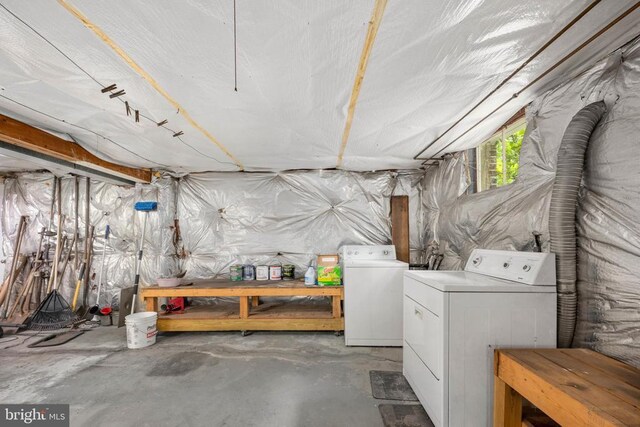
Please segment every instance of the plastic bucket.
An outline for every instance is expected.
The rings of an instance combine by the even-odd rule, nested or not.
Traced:
[[[155,343],[157,332],[156,326],[157,316],[157,312],[141,312],[125,316],[125,321],[127,336],[127,345],[129,349],[137,349],[147,347]]]

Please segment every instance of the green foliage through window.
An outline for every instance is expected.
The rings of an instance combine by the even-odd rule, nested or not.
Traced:
[[[525,129],[522,129],[506,137],[503,144],[501,140],[495,141],[496,147],[496,186],[500,186],[512,183],[516,178],[518,173],[520,152]],[[503,171],[503,156],[502,152],[504,146],[506,153],[506,182],[504,181],[505,175]]]
[[[477,191],[482,191],[493,188],[499,187],[513,183],[516,179],[518,174],[520,153],[526,126],[526,122],[522,122],[500,132],[476,148],[476,165]]]

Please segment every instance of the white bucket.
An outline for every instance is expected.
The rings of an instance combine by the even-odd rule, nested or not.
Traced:
[[[151,345],[156,342],[157,328],[156,330],[157,312],[141,312],[125,316],[125,322],[127,334],[127,345],[129,349],[134,349],[143,348]]]

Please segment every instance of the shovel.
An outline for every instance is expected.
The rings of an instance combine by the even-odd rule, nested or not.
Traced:
[[[102,279],[104,271],[106,255],[106,250],[108,243],[110,232],[110,226],[107,224],[105,232],[105,240],[103,248],[101,267],[98,279],[98,287],[95,305],[90,308],[89,313],[94,315],[92,321],[99,321],[98,314],[100,311],[100,307],[99,307],[102,284]]]

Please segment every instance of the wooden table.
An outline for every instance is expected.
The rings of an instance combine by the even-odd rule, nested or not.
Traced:
[[[640,426],[640,370],[591,350],[583,349],[538,349],[534,350],[516,349],[495,350],[494,365],[494,426],[522,426],[522,399],[526,399],[562,426]]]
[[[157,326],[159,331],[223,331],[238,330],[242,331],[259,330],[314,330],[343,331],[344,327],[341,304],[344,295],[343,286],[306,286],[301,281],[257,281],[235,282],[222,280],[195,281],[193,285],[170,288],[164,288],[156,286],[143,288],[140,296],[145,302],[148,311],[158,311],[158,297],[172,298],[179,297],[237,297],[239,302],[217,302],[213,304],[188,307],[182,314],[168,313],[159,313]],[[330,303],[300,301],[259,303],[259,297],[295,297],[293,296],[328,297]]]

